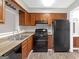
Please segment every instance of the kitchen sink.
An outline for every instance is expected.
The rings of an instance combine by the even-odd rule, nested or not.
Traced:
[[[27,37],[29,36],[27,35],[19,35],[15,36],[16,40],[22,40],[26,38]]]
[[[29,36],[30,35],[19,34],[18,35],[14,35],[9,37],[8,39],[11,40],[22,40]]]

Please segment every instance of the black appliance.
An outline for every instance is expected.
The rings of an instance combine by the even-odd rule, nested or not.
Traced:
[[[65,52],[69,51],[70,45],[70,24],[68,20],[59,20],[61,19],[57,20],[54,22],[54,51],[57,52]]]
[[[47,24],[49,22],[46,20],[38,20],[34,23],[39,24]]]
[[[34,39],[34,45],[33,52],[47,52],[48,50],[48,34],[47,29],[36,29]]]

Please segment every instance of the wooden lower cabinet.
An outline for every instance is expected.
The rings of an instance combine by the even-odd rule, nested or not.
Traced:
[[[22,59],[26,59],[28,56],[28,49],[29,48],[25,47],[23,48],[22,49]]]
[[[22,45],[22,59],[26,59],[28,55],[28,40],[27,40],[23,42]]]
[[[29,52],[32,50],[33,46],[33,37],[30,37],[28,41],[28,48]]]
[[[74,37],[73,40],[73,44],[74,48],[79,48],[79,37]]]
[[[53,42],[52,35],[48,35],[48,49],[52,49],[53,45]]]
[[[23,42],[22,45],[22,59],[27,59],[28,56],[33,47],[33,36],[30,37]],[[48,49],[52,49],[53,46],[53,42],[52,35],[48,35]]]
[[[25,41],[22,43],[22,59],[27,59],[27,58],[29,54],[32,49],[33,45],[33,36],[30,37]]]

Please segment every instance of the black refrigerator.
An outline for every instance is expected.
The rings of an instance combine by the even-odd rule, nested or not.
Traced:
[[[65,19],[60,20],[60,18],[58,21],[58,19],[54,22],[53,26],[54,30],[54,52],[68,52],[70,47],[70,24],[68,20],[63,20]]]

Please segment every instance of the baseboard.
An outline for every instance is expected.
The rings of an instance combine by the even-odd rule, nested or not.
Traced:
[[[79,48],[73,48],[73,50],[79,50]]]
[[[28,59],[29,59],[30,56],[33,51],[34,50],[31,50],[27,58]]]
[[[48,51],[52,51],[52,49],[48,49]]]

